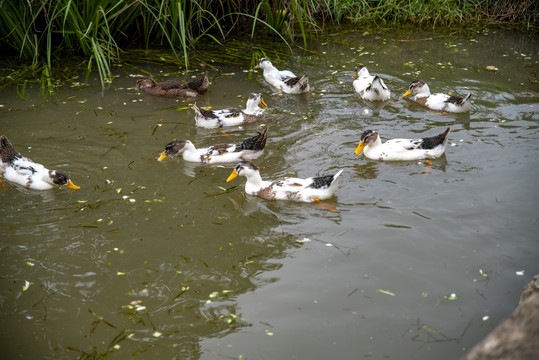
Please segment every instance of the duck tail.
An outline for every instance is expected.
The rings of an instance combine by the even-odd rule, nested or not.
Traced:
[[[5,135],[1,135],[3,136],[0,136],[0,157],[1,161],[5,163],[9,163],[16,159],[17,158],[22,157],[22,156],[13,146],[9,140]]]
[[[264,131],[259,133],[255,136],[244,140],[239,144],[240,150],[248,150],[259,151],[264,149],[265,148],[269,127],[266,127]]]
[[[469,93],[465,98],[464,96],[463,103],[469,102],[472,96],[472,93]]]
[[[203,76],[199,79],[188,83],[189,88],[190,88],[199,92],[203,95],[207,90],[209,86],[208,72],[205,72]]]
[[[338,179],[341,174],[344,170],[340,170],[334,175],[330,175],[318,177],[313,178],[313,182],[308,186],[306,187],[310,188],[319,189],[324,188],[328,188],[332,191],[330,192],[333,193],[337,190],[338,184]]]
[[[303,74],[300,78],[298,82],[302,85],[300,86],[304,86],[308,84],[308,79],[309,81],[308,76],[306,72],[305,74]]]
[[[442,146],[445,148],[447,144],[448,138],[450,131],[450,127],[446,127],[448,128],[443,133],[438,136],[442,137]],[[468,95],[471,96],[471,94]]]
[[[343,171],[341,168],[335,175],[334,175],[331,183],[329,187],[329,189],[332,195],[335,194],[338,188],[339,182],[339,178]]]
[[[193,109],[194,109],[196,117],[197,116],[202,116],[201,109],[197,106],[196,101],[193,105]]]
[[[431,150],[439,146],[441,146],[445,149],[448,139],[448,138],[450,131],[450,127],[448,127],[444,132],[436,136],[430,137],[422,138],[422,141],[418,148],[418,149]]]
[[[309,86],[309,82],[308,75],[305,73],[299,78],[298,83],[299,87],[302,92],[308,92],[310,88]]]

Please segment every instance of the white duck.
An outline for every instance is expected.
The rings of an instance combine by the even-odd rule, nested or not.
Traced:
[[[357,79],[353,81],[354,90],[358,93],[361,98],[365,100],[376,101],[384,101],[389,99],[391,93],[390,91],[379,76],[371,76],[368,70],[365,66],[360,65],[356,69],[354,75]]]
[[[264,108],[268,108],[262,97],[262,93],[251,93],[247,101],[245,110],[234,108],[230,108],[218,110],[207,110],[199,108],[195,103],[193,107],[195,111],[195,118],[197,126],[205,128],[217,128],[225,126],[234,126],[252,123],[262,119],[264,116],[265,109],[259,107],[261,104]]]
[[[392,139],[382,143],[378,133],[371,130],[367,130],[362,134],[360,143],[353,154],[358,155],[363,151],[366,157],[370,159],[384,161],[412,160],[427,159],[435,159],[441,157],[445,150],[450,131],[449,126],[443,133],[436,136],[417,139]]]
[[[338,179],[343,170],[338,171],[335,175],[331,175],[319,177],[311,177],[306,179],[296,178],[280,178],[273,181],[264,181],[261,177],[258,168],[253,163],[246,161],[241,161],[237,165],[226,181],[228,182],[239,176],[244,176],[248,179],[245,185],[245,192],[251,195],[255,195],[267,200],[289,200],[301,202],[310,202],[323,200],[332,197],[337,190],[338,186]]]
[[[176,140],[168,143],[158,159],[158,161],[162,161],[168,157],[182,154],[184,160],[191,162],[195,162],[207,164],[214,163],[236,162],[242,160],[246,160],[258,158],[262,154],[266,143],[268,127],[264,131],[253,137],[246,139],[239,143],[235,144],[218,144],[207,148],[197,149],[190,140]]]
[[[2,135],[0,138],[0,174],[7,180],[35,190],[43,190],[50,189],[56,186],[65,186],[72,189],[80,189],[80,187],[74,184],[66,173],[59,171],[46,169],[42,164],[36,163],[29,159],[23,156],[15,149],[6,136]]]
[[[465,97],[452,96],[442,93],[431,94],[428,86],[423,80],[417,80],[412,82],[405,94],[403,94],[403,98],[404,98],[415,93],[414,101],[421,105],[433,110],[456,113],[461,113],[470,111],[471,105],[471,98],[472,94],[470,93]]]
[[[279,71],[267,58],[260,58],[258,64],[255,68],[258,69],[263,69],[263,74],[264,78],[269,84],[286,93],[295,94],[308,93],[310,90],[307,73],[298,78],[295,74],[288,70]]]

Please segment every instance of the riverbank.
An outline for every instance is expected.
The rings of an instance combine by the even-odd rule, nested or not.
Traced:
[[[111,66],[121,59],[125,50],[135,48],[160,47],[171,51],[176,62],[186,69],[193,67],[191,52],[213,43],[221,44],[239,31],[255,39],[269,35],[274,37],[273,41],[282,43],[290,49],[297,47],[307,48],[309,39],[324,33],[328,27],[337,24],[351,24],[362,27],[395,27],[410,25],[435,29],[450,26],[483,28],[487,26],[504,26],[532,33],[537,33],[537,2],[530,0],[517,2],[506,0],[479,0],[463,2],[443,0],[426,2],[397,0],[383,1],[348,1],[316,2],[305,0],[264,1],[257,4],[203,0],[179,3],[167,0],[131,1],[110,2],[102,0],[75,7],[67,0],[48,0],[40,2],[3,2],[0,6],[0,33],[5,34],[0,39],[3,56],[11,56],[4,63],[0,87],[19,82],[30,77],[39,77],[44,93],[53,91],[55,84],[64,78],[65,70],[60,64],[74,57],[82,57],[78,64],[89,71],[97,70],[102,87],[113,80]]]
[[[539,274],[534,276],[533,280],[524,288],[521,294],[519,303],[512,315],[506,319],[499,325],[483,340],[475,346],[471,350],[462,360],[494,360],[509,359],[532,360],[537,359],[539,355],[539,344],[537,340],[539,336],[539,323],[537,320],[539,316]]]

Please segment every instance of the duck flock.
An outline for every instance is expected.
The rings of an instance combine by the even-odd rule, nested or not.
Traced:
[[[288,200],[306,202],[313,202],[331,198],[337,190],[339,178],[343,169],[332,175],[303,179],[287,177],[274,180],[263,180],[256,165],[251,161],[261,156],[265,147],[268,134],[268,127],[254,136],[234,144],[218,144],[205,148],[196,148],[190,140],[176,140],[167,144],[157,160],[162,161],[169,157],[181,155],[185,161],[204,164],[221,163],[237,163],[227,182],[239,176],[246,176],[245,192],[269,200]],[[372,130],[365,130],[354,153],[358,155],[362,153],[369,159],[383,161],[403,161],[440,158],[445,151],[450,131],[449,127],[437,136],[414,139],[392,139],[382,143],[379,134]],[[64,172],[49,169],[21,155],[13,146],[6,136],[2,135],[0,139],[0,174],[7,180],[35,190],[44,190],[59,186],[65,186],[71,189],[79,189]],[[207,110],[193,105],[196,126],[210,129],[249,124],[263,119],[267,106],[260,93],[252,93],[248,98],[245,109],[229,108],[218,110]],[[413,95],[412,100],[423,106],[436,111],[458,113],[469,112],[471,107],[471,93],[464,97],[452,96],[442,93],[431,94],[428,86],[422,79],[412,82],[402,98]],[[201,78],[191,82],[172,80],[157,82],[151,77],[141,77],[137,82],[137,86],[148,94],[158,96],[188,98],[193,98],[206,93],[210,83],[207,72]],[[265,81],[282,93],[301,94],[310,92],[309,79],[307,73],[299,77],[289,70],[278,70],[267,58],[260,58],[255,69],[262,69]],[[381,77],[377,75],[371,76],[366,66],[358,66],[355,71],[353,85],[356,93],[365,101],[381,102],[389,100],[391,93]]]

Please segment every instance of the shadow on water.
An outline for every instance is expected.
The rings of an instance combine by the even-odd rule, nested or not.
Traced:
[[[57,189],[38,192],[0,181],[0,276],[1,335],[4,354],[25,358],[166,358],[189,359],[254,358],[346,358],[350,356],[432,359],[456,359],[512,311],[522,285],[538,270],[536,233],[537,123],[537,39],[499,29],[468,34],[423,32],[383,33],[344,32],[312,43],[311,52],[291,55],[257,48],[222,54],[212,49],[197,54],[199,62],[207,63],[212,83],[208,94],[196,99],[198,105],[215,108],[243,107],[250,92],[261,92],[268,107],[264,121],[228,129],[196,129],[190,100],[151,97],[135,87],[136,76],[148,73],[160,79],[198,77],[202,68],[185,74],[172,65],[160,66],[142,56],[115,68],[116,80],[102,93],[97,81],[60,88],[55,97],[38,106],[38,90],[29,85],[25,102],[10,88],[1,89],[0,132],[8,136],[22,154],[50,167],[68,172],[80,190]],[[172,139],[189,139],[199,147],[241,141],[268,125],[270,129],[265,154],[255,161],[263,179],[328,175],[344,168],[337,196],[325,202],[327,206],[265,201],[244,194],[244,178],[225,183],[234,165],[197,166],[176,157],[160,163],[155,158]],[[381,163],[353,155],[361,134],[366,128],[378,131],[382,139],[433,136],[448,126],[452,128],[445,156],[431,162]],[[472,113],[441,115],[400,97],[417,77],[428,82],[432,92],[473,93]],[[250,67],[261,53],[273,58],[276,66],[310,74],[313,92],[302,96],[279,95]],[[372,104],[358,99],[352,88],[353,70],[361,63],[382,77],[392,92],[390,101]],[[487,64],[499,68],[495,72],[486,70]]]

